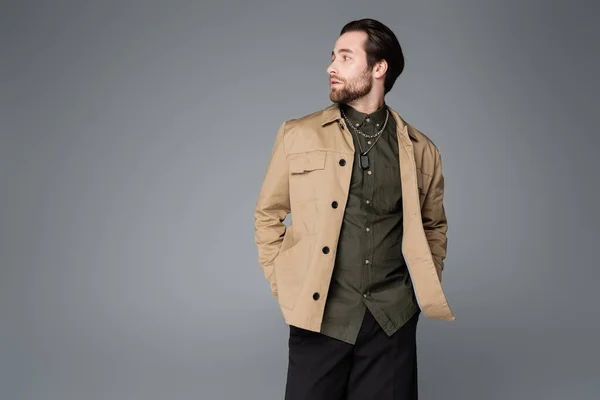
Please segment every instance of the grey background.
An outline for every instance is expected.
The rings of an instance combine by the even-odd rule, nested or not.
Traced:
[[[326,68],[339,30],[349,20],[373,16],[392,28],[403,46],[408,66],[386,101],[431,138],[441,150],[446,181],[446,207],[450,226],[444,288],[458,320],[451,322],[422,319],[418,333],[420,390],[422,399],[596,399],[600,398],[598,282],[598,169],[597,165],[600,55],[597,2],[587,1],[307,1],[300,2],[180,1],[156,2],[3,1],[0,10],[0,398],[8,400],[185,399],[282,399],[287,367],[287,328],[259,268],[253,236],[253,210],[277,128],[284,121],[329,106]]]

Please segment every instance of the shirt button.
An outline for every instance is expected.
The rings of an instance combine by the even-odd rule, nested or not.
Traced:
[[[365,200],[366,204],[370,204],[370,200],[366,199],[368,200]]]
[[[313,299],[316,300],[318,300],[320,296],[319,293],[315,292],[313,295]]]
[[[332,208],[334,208],[334,209],[338,207],[338,205],[337,201],[333,201],[331,204]]]
[[[369,259],[365,260],[365,264],[369,264],[369,260],[367,260]]]
[[[325,246],[326,247],[323,247],[322,251],[324,254],[328,254],[330,250],[329,247]]]
[[[340,159],[339,161],[339,165],[341,166],[345,166],[346,164],[346,163],[345,159]]]
[[[367,172],[368,175],[371,175],[372,173],[371,169],[370,171],[369,169]]]
[[[370,228],[368,227],[366,227],[366,231],[369,232],[370,230]]]
[[[366,118],[365,120],[366,122],[370,122],[370,118]]]
[[[369,144],[373,143],[369,140],[368,142],[367,140],[367,144],[371,145]]]
[[[367,298],[367,294],[366,293],[362,295],[364,296],[362,297]]]

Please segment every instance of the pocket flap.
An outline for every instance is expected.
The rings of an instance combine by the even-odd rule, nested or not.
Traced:
[[[291,173],[303,173],[301,172],[316,170],[325,168],[326,151],[312,151],[304,153],[290,154],[288,157],[289,168]]]

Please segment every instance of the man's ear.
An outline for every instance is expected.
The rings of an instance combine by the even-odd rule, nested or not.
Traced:
[[[388,67],[387,61],[384,59],[382,59],[375,64],[373,69],[374,77],[376,78],[380,78],[384,76],[387,71]]]

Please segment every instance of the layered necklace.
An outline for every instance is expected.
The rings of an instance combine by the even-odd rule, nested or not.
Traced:
[[[386,107],[386,116],[385,121],[382,128],[376,133],[372,135],[368,135],[353,126],[343,111],[341,110],[342,115],[349,126],[358,134],[368,139],[376,138],[371,145],[367,150],[363,151],[359,138],[357,136],[357,141],[359,146],[360,152],[360,165],[363,170],[369,169],[370,165],[369,159],[367,154],[373,147],[380,138],[382,133],[385,129],[388,122],[389,115],[389,111]]]

